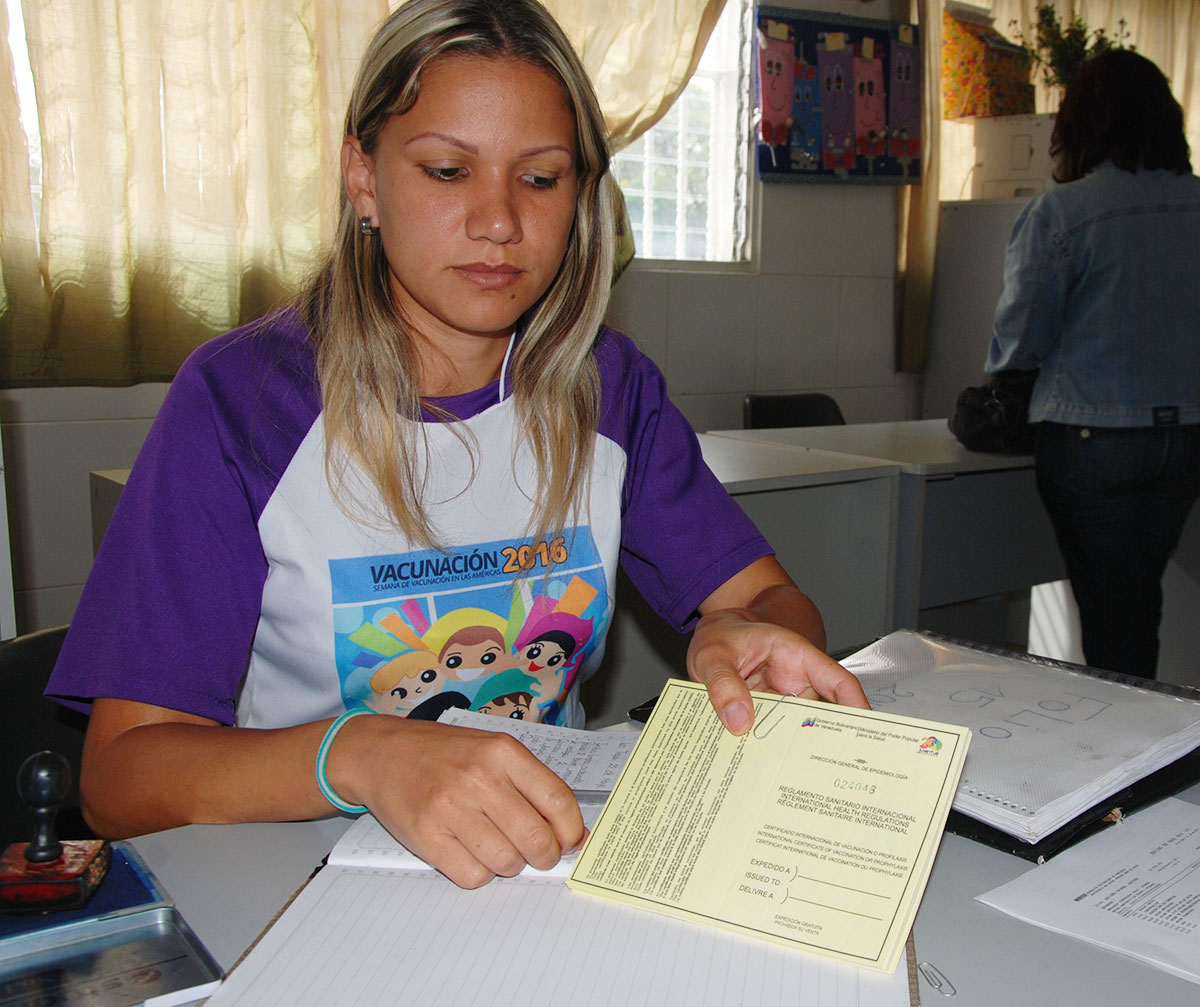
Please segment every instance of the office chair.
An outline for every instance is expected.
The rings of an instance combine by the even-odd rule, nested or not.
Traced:
[[[66,634],[66,626],[31,633],[0,643],[0,739],[0,846],[32,838],[33,820],[18,796],[16,782],[19,767],[29,755],[44,749],[54,750],[66,758],[72,770],[71,790],[58,815],[55,829],[60,837],[74,839],[94,838],[79,810],[78,781],[87,717],[47,699],[42,694]]]
[[[812,426],[843,425],[845,420],[836,401],[826,393],[762,394],[751,393],[746,395],[743,402],[743,428],[748,429]]]

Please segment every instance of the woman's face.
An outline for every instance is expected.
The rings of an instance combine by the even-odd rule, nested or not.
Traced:
[[[423,335],[450,351],[465,338],[508,336],[518,318],[544,294],[560,267],[575,215],[577,189],[575,120],[559,83],[542,69],[520,60],[450,56],[433,63],[422,76],[418,100],[406,114],[392,116],[382,130],[374,153],[366,156],[353,138],[347,138],[342,160],[348,192],[358,215],[368,217],[379,230],[390,271],[393,294],[406,319]]]

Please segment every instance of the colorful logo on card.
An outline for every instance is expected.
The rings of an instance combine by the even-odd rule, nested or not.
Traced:
[[[935,736],[930,736],[922,739],[919,743],[919,749],[926,754],[937,754],[943,748],[943,743]]]

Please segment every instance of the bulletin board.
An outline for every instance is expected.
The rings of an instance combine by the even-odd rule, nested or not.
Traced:
[[[765,182],[846,182],[888,184],[919,183],[921,164],[922,59],[918,26],[907,23],[759,5],[756,10],[756,73],[759,120],[756,130],[758,175]]]

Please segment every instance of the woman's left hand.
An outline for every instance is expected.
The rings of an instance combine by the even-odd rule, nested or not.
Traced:
[[[700,607],[701,615],[688,650],[687,669],[690,677],[706,686],[712,705],[727,728],[734,734],[742,735],[752,728],[754,711],[750,690],[796,695],[807,699],[821,699],[859,708],[870,707],[857,679],[824,653],[825,636],[821,617],[812,601],[797,588],[774,557],[764,557],[744,569],[712,593]]]

